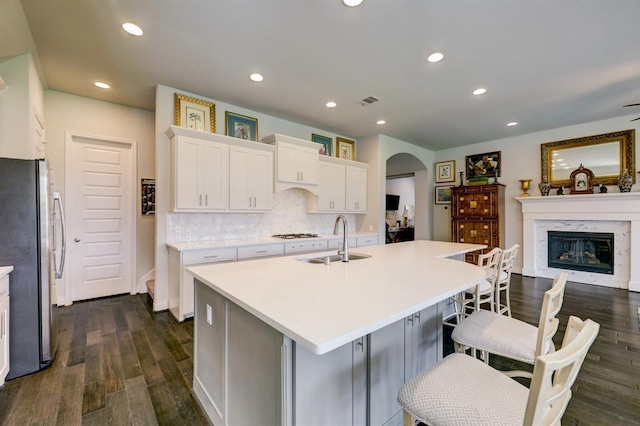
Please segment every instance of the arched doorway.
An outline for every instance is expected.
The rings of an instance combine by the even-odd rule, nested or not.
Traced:
[[[386,160],[386,170],[387,194],[399,196],[398,210],[384,211],[384,222],[397,225],[399,220],[402,229],[407,225],[413,228],[414,239],[428,239],[428,221],[427,183],[428,177],[427,169],[423,162],[412,154],[404,153],[397,153]]]

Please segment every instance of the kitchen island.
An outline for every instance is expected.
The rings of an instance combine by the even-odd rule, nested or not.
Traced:
[[[442,357],[442,301],[479,283],[484,277],[484,272],[476,266],[452,259],[484,247],[478,245],[422,241],[415,241],[389,245],[358,248],[356,252],[372,256],[347,263],[313,264],[298,259],[323,256],[317,253],[302,256],[265,259],[248,262],[197,266],[188,269],[196,278],[194,393],[214,425],[380,425],[401,424],[401,412],[394,398],[403,381]]]

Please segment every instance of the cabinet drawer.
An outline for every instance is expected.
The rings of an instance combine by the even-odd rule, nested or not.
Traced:
[[[341,247],[343,238],[342,240],[341,236],[340,238],[336,237],[337,238],[332,238],[328,240],[328,248],[329,250],[342,248]],[[348,240],[348,245],[351,249],[352,248],[357,246],[357,238],[355,237],[349,237]]]
[[[316,240],[312,241],[301,241],[289,242],[285,243],[284,251],[285,255],[297,253],[311,252],[318,251],[326,251],[328,247],[327,240]]]
[[[1,301],[6,297],[9,295],[9,276],[8,274],[1,278],[0,279],[0,301]]]
[[[362,247],[376,245],[378,244],[378,240],[377,236],[360,236],[362,237],[357,237],[357,247]]]
[[[190,265],[206,263],[212,263],[230,261],[235,261],[237,258],[237,248],[219,248],[217,249],[211,249],[193,250],[185,251],[182,255],[182,265]]]
[[[238,260],[242,260],[254,258],[277,256],[281,256],[284,255],[284,244],[267,244],[263,245],[251,246],[246,247],[242,247],[238,248]]]

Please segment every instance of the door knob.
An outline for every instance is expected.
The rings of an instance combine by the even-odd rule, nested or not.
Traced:
[[[76,242],[80,242],[80,239],[78,238],[74,238],[75,243]]]

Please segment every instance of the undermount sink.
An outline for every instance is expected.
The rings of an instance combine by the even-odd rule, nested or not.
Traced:
[[[309,263],[318,264],[327,264],[327,258],[329,263],[334,262],[340,262],[342,259],[341,255],[335,254],[330,255],[325,255],[316,257],[306,258],[298,258],[297,260]],[[371,255],[355,253],[349,253],[349,261],[359,260],[372,257]]]

